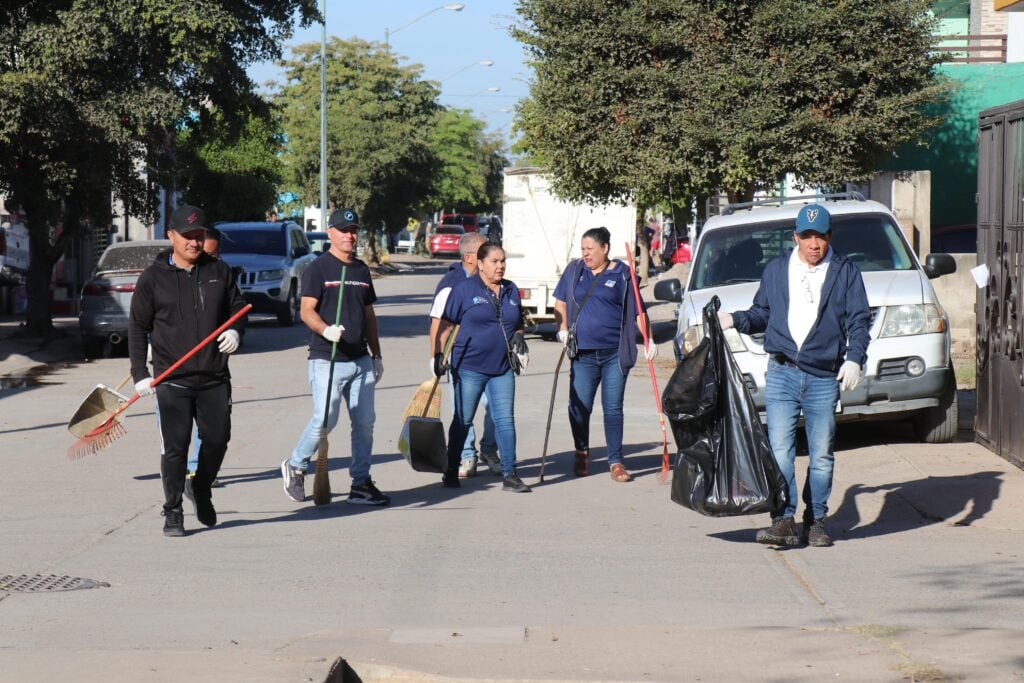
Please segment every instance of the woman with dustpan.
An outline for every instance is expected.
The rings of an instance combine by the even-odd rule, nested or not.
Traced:
[[[455,285],[448,296],[434,348],[443,348],[455,325],[460,325],[450,356],[455,408],[447,443],[448,468],[441,481],[446,488],[460,488],[458,472],[463,445],[482,395],[486,393],[495,427],[495,434],[501,461],[504,491],[528,493],[531,489],[516,474],[516,437],[514,421],[515,377],[527,363],[528,351],[523,335],[524,324],[518,288],[513,282],[504,279],[505,253],[500,246],[488,242],[478,249],[478,274]],[[437,374],[443,374],[445,368],[435,368]]]

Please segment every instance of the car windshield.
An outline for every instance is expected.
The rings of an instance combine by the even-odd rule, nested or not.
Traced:
[[[718,229],[708,233],[702,238],[694,267],[693,290],[738,283],[759,281],[764,267],[771,259],[790,250],[794,245],[793,237],[794,221],[788,220]],[[849,258],[864,272],[914,269],[914,263],[899,229],[888,216],[881,214],[836,214],[831,217],[833,237],[831,245],[837,252]]]
[[[464,228],[457,226],[452,226],[442,225],[435,230],[436,234],[449,235],[459,235],[464,234]]]
[[[144,269],[153,263],[159,253],[170,248],[170,243],[165,244],[147,245],[120,245],[109,248],[103,253],[96,267],[96,272],[120,272]]]
[[[222,235],[220,248],[222,254],[254,254],[282,256],[285,252],[285,236],[282,228],[266,230],[256,229],[239,229],[225,230],[221,227]]]

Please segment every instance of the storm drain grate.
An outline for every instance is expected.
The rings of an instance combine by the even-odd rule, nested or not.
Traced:
[[[100,587],[110,587],[109,583],[96,581],[86,578],[51,575],[44,576],[36,574],[31,576],[27,575],[0,575],[0,591],[15,592],[51,592],[90,589]]]

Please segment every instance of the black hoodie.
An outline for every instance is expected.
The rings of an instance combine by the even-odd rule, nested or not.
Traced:
[[[191,271],[180,268],[171,261],[171,249],[160,253],[152,264],[140,275],[132,298],[129,319],[129,350],[132,376],[136,382],[151,376],[147,363],[147,345],[152,344],[153,376],[159,376],[245,305],[230,268],[226,263],[203,253]],[[218,342],[214,339],[163,381],[189,387],[196,388],[229,380],[228,355],[219,352]],[[244,315],[231,326],[240,333],[245,329]]]

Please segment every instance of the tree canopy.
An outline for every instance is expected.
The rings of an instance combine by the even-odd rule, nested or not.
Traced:
[[[738,199],[791,173],[807,184],[829,184],[866,179],[883,157],[905,142],[917,142],[934,121],[922,112],[924,105],[942,96],[944,88],[933,67],[939,59],[932,51],[932,24],[926,0],[880,0],[873,2],[773,0],[739,3],[726,0],[648,0],[642,3],[616,3],[605,0],[519,0],[518,11],[524,21],[512,33],[528,47],[535,72],[530,98],[520,105],[518,122],[523,150],[552,171],[557,191],[569,197],[608,200],[639,196],[653,199],[688,194],[709,194],[722,188]]]
[[[280,56],[280,43],[290,35],[296,16],[302,26],[318,18],[315,0],[162,0],[158,3],[145,0],[6,0],[0,7],[0,184],[0,189],[25,213],[31,237],[28,329],[33,332],[52,330],[47,291],[52,266],[63,253],[66,241],[86,225],[108,226],[113,198],[122,199],[131,215],[150,216],[155,206],[156,179],[169,176],[174,129],[187,114],[211,105],[232,115],[263,107],[244,69],[251,63]]]

